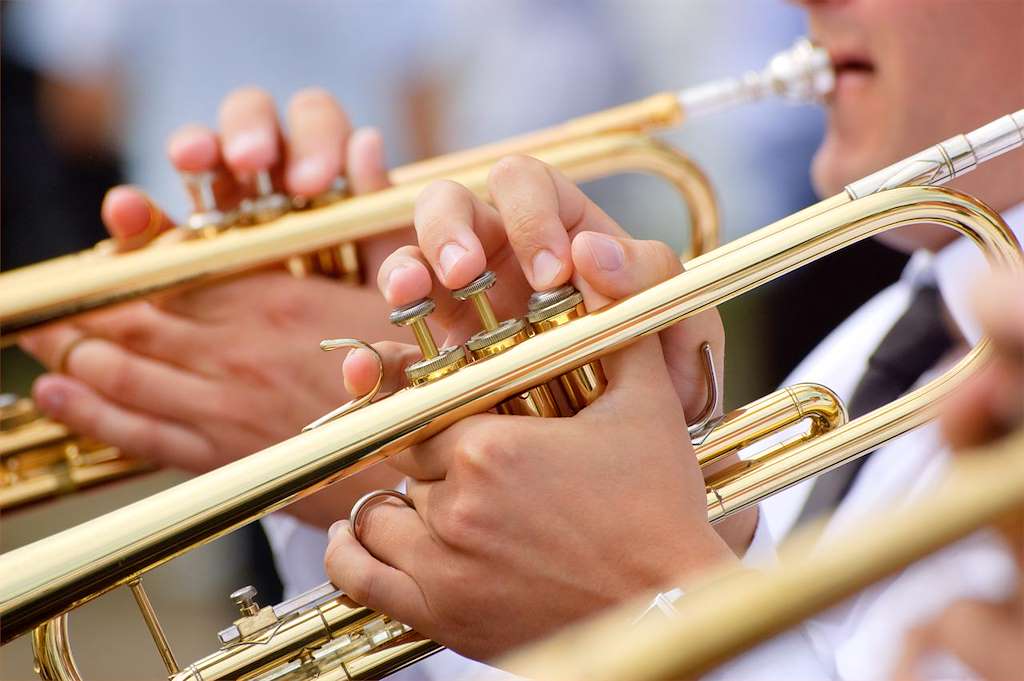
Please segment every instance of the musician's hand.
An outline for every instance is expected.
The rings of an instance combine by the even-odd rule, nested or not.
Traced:
[[[388,309],[369,286],[353,287],[320,277],[296,279],[282,270],[266,270],[213,286],[100,312],[25,337],[24,346],[54,372],[39,378],[32,393],[43,410],[79,432],[118,446],[135,456],[195,472],[208,470],[294,435],[303,425],[348,399],[341,380],[340,357],[320,352],[317,343],[324,337],[349,335],[380,339],[398,333],[386,320]],[[181,171],[216,171],[218,191],[225,205],[244,196],[256,171],[270,168],[289,193],[311,196],[323,191],[341,173],[357,195],[388,186],[380,136],[369,128],[352,132],[344,112],[328,94],[312,89],[297,94],[289,105],[287,134],[279,128],[272,100],[262,91],[249,89],[232,93],[222,105],[220,133],[194,125],[178,130],[167,146],[172,163]],[[117,187],[108,193],[101,212],[105,223],[122,250],[138,247],[174,223],[136,187]],[[382,466],[339,489],[341,496],[322,510],[323,494],[292,508],[299,516],[324,525],[365,490],[394,484],[400,476]],[[385,255],[411,236],[409,232],[361,242],[364,264],[374,272]]]
[[[418,510],[387,502],[366,511],[357,543],[346,522],[339,525],[325,559],[329,576],[357,600],[383,610],[426,634],[472,657],[488,657],[632,595],[681,583],[734,555],[708,523],[703,479],[687,436],[683,402],[704,403],[690,394],[704,390],[697,349],[705,339],[721,347],[721,328],[716,316],[703,316],[602,360],[609,382],[605,395],[573,417],[552,419],[484,414],[470,417],[393,460],[411,479],[408,490]],[[472,311],[451,302],[446,289],[465,285],[488,265],[499,275],[493,299],[501,317],[520,313],[531,290],[548,288],[572,280],[591,311],[676,273],[680,267],[667,246],[632,240],[573,185],[538,162],[519,158],[502,161],[491,176],[495,211],[453,184],[441,182],[425,193],[418,206],[416,224],[422,250],[406,246],[383,264],[379,283],[393,306],[427,295],[432,285],[427,262],[443,282],[433,292],[441,322],[457,341],[476,329]],[[365,391],[367,353],[351,353],[345,375],[354,392]],[[385,367],[395,384],[402,360]]]
[[[986,278],[976,290],[974,311],[986,333],[992,340],[996,357],[988,367],[948,401],[942,421],[944,433],[954,447],[965,448],[981,445],[1024,425],[1024,279],[1018,274],[1005,273]],[[1018,681],[1024,667],[1024,515],[1019,513],[1015,517],[1007,518],[999,527],[1015,555],[1020,570],[1016,593],[1002,602],[963,600],[954,603],[937,617],[911,631],[906,638],[903,654],[894,674],[895,679],[914,679],[922,658],[937,651],[945,651],[954,655],[985,681]]]

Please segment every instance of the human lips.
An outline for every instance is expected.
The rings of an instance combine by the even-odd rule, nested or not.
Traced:
[[[847,93],[865,87],[876,74],[876,66],[865,50],[858,49],[851,47],[840,47],[826,44],[824,46],[830,57],[835,75],[836,86],[832,95],[833,99],[843,97]]]

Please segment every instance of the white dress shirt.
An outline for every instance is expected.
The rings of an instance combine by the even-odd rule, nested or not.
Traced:
[[[980,532],[937,553],[713,672],[708,678],[753,681],[760,679],[837,679],[863,681],[886,678],[900,651],[904,632],[937,613],[959,598],[999,598],[1013,586],[1014,565],[1002,542],[990,532]],[[916,285],[935,282],[951,315],[968,341],[975,342],[980,335],[967,298],[972,283],[987,269],[984,259],[973,243],[961,238],[935,255],[920,251],[911,258],[899,281],[877,294],[827,337],[790,375],[784,385],[811,380],[829,386],[848,402],[865,368],[870,354],[906,308]],[[912,502],[928,492],[946,468],[950,455],[933,423],[889,442],[874,452],[827,524],[820,540],[825,547],[830,538],[883,509]],[[264,520],[288,596],[323,581],[322,557],[326,546],[326,534],[280,513]],[[774,559],[774,539],[782,539],[791,531],[813,483],[804,482],[762,503],[758,529],[744,562],[749,566],[765,565]],[[479,665],[446,651],[400,673],[402,681],[458,678]],[[934,658],[923,671],[924,679],[972,678],[969,671],[952,658]],[[1024,236],[1024,207],[1022,203],[1002,216],[1019,237]],[[948,361],[922,376],[922,384],[947,368]]]

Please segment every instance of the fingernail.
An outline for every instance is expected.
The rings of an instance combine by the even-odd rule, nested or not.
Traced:
[[[544,288],[553,284],[562,269],[562,262],[550,251],[545,248],[536,253],[532,260],[531,264],[533,284],[536,288]]]
[[[268,167],[276,161],[276,141],[268,130],[260,128],[240,133],[232,138],[225,147],[224,151],[225,157],[234,163],[246,163],[256,167]]]
[[[309,191],[323,185],[324,190],[331,178],[328,160],[318,156],[314,156],[303,159],[289,169],[288,174],[289,185],[298,190]]]
[[[597,265],[601,270],[610,272],[619,270],[624,264],[624,252],[620,243],[609,237],[597,234],[588,234],[586,241],[588,247]]]
[[[349,520],[345,519],[334,522],[329,528],[328,533],[329,540],[333,540],[339,532],[348,532]]]
[[[67,392],[61,387],[57,385],[52,385],[40,391],[34,396],[39,407],[50,416],[57,415],[67,401]]]
[[[467,254],[467,250],[462,246],[455,242],[449,242],[442,247],[439,256],[439,263],[443,274],[446,278],[459,261]]]
[[[395,267],[388,272],[385,283],[385,297],[390,300],[393,292],[392,290],[396,283],[398,274],[403,271],[408,269],[408,265],[401,265]]]

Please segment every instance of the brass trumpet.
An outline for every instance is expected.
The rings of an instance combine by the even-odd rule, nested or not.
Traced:
[[[719,226],[713,191],[701,171],[681,152],[648,136],[650,132],[775,94],[794,101],[815,101],[832,88],[833,76],[827,55],[804,40],[774,57],[764,70],[671,93],[663,93],[521,137],[400,167],[390,173],[396,187],[370,196],[344,200],[338,191],[314,201],[311,208],[282,215],[285,198],[264,185],[263,196],[279,198],[277,208],[259,219],[237,220],[238,225],[221,232],[209,226],[229,223],[226,212],[216,210],[211,192],[195,187],[197,202],[206,207],[178,231],[196,238],[177,243],[160,242],[132,253],[115,253],[106,241],[90,250],[0,274],[0,345],[12,341],[20,332],[66,316],[183,285],[192,285],[283,260],[294,273],[320,272],[352,278],[360,266],[352,241],[410,224],[416,196],[428,181],[444,177],[456,179],[486,198],[486,178],[491,164],[510,153],[531,153],[559,168],[575,180],[585,181],[619,172],[639,171],[659,175],[673,185],[688,206],[692,224],[687,259],[717,246]],[[59,457],[55,448],[23,447],[26,430],[0,429],[0,450],[11,473],[0,479],[0,512],[149,469],[106,446],[103,458],[76,456],[82,449],[99,447],[68,434],[61,440],[76,457]],[[35,433],[47,422],[41,421],[31,427]]]
[[[974,241],[993,265],[1022,268],[1021,248],[998,215],[976,199],[934,186],[970,171],[978,164],[1024,144],[1024,111],[1018,111],[965,135],[957,136],[852,184],[841,193],[760,230],[752,236],[687,263],[684,273],[599,311],[585,315],[579,306],[561,308],[562,322],[510,344],[505,350],[455,368],[371,404],[368,399],[291,439],[107,515],[0,556],[0,637],[4,642],[32,630],[39,667],[49,678],[78,679],[67,635],[66,612],[120,585],[131,587],[170,673],[178,679],[244,678],[376,678],[439,648],[385,616],[356,606],[340,592],[318,593],[275,607],[259,607],[245,591],[237,593],[243,615],[222,634],[223,649],[196,664],[180,670],[140,584],[141,575],[176,556],[336,482],[437,433],[467,415],[487,410],[599,362],[600,357],[855,242],[893,228],[925,222],[948,226]],[[719,520],[790,486],[852,460],[934,417],[939,401],[988,359],[988,341],[983,340],[950,371],[898,400],[844,425],[837,425],[733,466],[707,479],[708,518]],[[735,446],[744,446],[765,421],[763,410],[751,408],[728,419]]]
[[[833,76],[827,53],[802,40],[792,48],[774,57],[764,70],[676,92],[667,92],[566,122],[562,125],[483,147],[401,167],[390,172],[395,187],[366,196],[281,215],[280,207],[265,217],[280,215],[263,224],[219,230],[227,223],[208,192],[202,200],[208,212],[182,227],[188,235],[213,236],[117,254],[106,245],[0,275],[0,342],[9,343],[19,332],[75,314],[180,286],[205,283],[224,276],[311,254],[314,261],[333,262],[352,258],[334,251],[342,244],[410,225],[416,196],[429,181],[447,177],[468,186],[486,200],[486,176],[491,165],[506,154],[531,154],[564,171],[573,181],[586,181],[618,172],[642,172],[662,176],[677,189],[688,206],[692,221],[690,252],[697,255],[717,245],[718,221],[713,192],[699,169],[680,152],[650,137],[649,133],[737,105],[775,95],[798,101],[814,102],[832,90]]]

